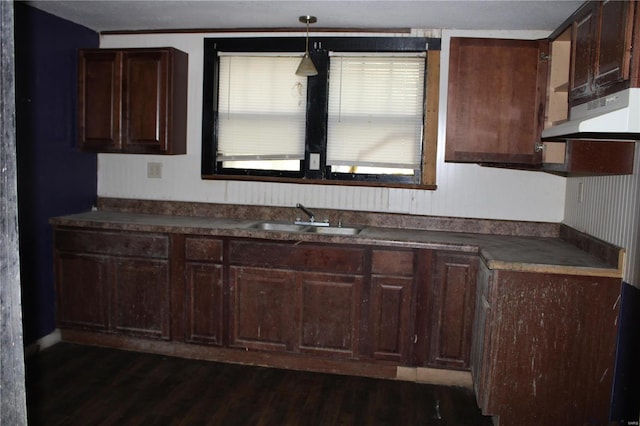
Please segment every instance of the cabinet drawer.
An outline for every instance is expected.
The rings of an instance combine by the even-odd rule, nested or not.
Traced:
[[[128,256],[146,258],[158,258],[167,259],[169,250],[169,240],[167,235],[149,233],[141,234],[131,233],[111,232],[91,231],[68,229],[57,229],[54,235],[54,242],[56,250],[100,254],[106,254],[120,256]]]
[[[350,247],[336,246],[272,243],[249,240],[245,241],[231,241],[229,251],[230,264],[277,268],[287,268],[320,271],[330,271],[338,273],[346,273],[363,274],[363,249]]]
[[[185,256],[187,260],[203,261],[222,262],[223,250],[223,245],[221,240],[211,238],[193,237],[186,237],[185,242]]]
[[[412,251],[379,250],[374,250],[372,253],[372,273],[382,275],[407,276],[412,276],[414,269],[414,265],[413,261],[414,257]]]

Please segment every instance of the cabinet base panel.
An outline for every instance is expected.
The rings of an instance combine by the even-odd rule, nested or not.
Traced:
[[[471,387],[471,377],[469,372],[427,368],[401,367],[394,365],[358,360],[336,359],[321,359],[304,355],[256,351],[190,344],[186,343],[150,340],[118,335],[97,333],[79,330],[61,329],[61,340],[65,342],[151,353],[184,358],[276,368],[324,373],[410,381],[425,383],[455,386]]]

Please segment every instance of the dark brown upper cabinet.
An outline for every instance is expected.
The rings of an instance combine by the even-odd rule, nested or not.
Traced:
[[[570,104],[575,105],[586,102],[602,95],[620,90],[629,86],[631,49],[632,43],[635,2],[625,1],[595,1],[587,3],[580,9],[575,14],[571,24],[573,33],[572,38],[573,42],[571,54],[572,59]]]
[[[495,166],[557,172],[568,175],[626,174],[631,172],[627,164],[614,159],[629,157],[629,144],[607,142],[606,151],[612,155],[585,157],[603,149],[591,142],[564,141],[560,138],[552,142],[562,142],[565,156],[558,164],[548,162],[542,157],[545,146],[541,141],[541,131],[569,120],[571,108],[630,87],[640,87],[640,58],[631,56],[631,46],[640,44],[640,24],[635,1],[592,1],[586,3],[545,40],[515,40],[472,38],[452,38],[450,48],[449,79],[445,162],[469,162]]]
[[[149,49],[89,49],[79,51],[78,120],[78,145],[81,150],[95,152],[113,152],[149,154],[186,154],[186,143],[188,54],[173,48],[153,48]]]
[[[473,38],[452,38],[450,46],[449,81],[445,161],[460,162],[537,165],[541,163],[541,154],[534,149],[541,134],[544,118],[545,90],[548,67],[548,41],[516,40]]]

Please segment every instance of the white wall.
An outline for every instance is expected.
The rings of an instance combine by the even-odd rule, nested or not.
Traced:
[[[553,222],[559,222],[563,220],[566,179],[548,174],[480,167],[476,165],[444,163],[444,152],[449,39],[452,35],[515,38],[544,38],[548,32],[492,32],[450,31],[444,30],[442,36],[441,75],[437,175],[438,190],[433,191],[400,189],[248,182],[200,180],[200,173],[203,43],[204,37],[222,37],[217,34],[106,35],[101,37],[101,47],[149,47],[172,46],[189,53],[188,135],[187,154],[182,156],[170,156],[99,154],[98,196],[109,197],[282,206],[292,206],[298,202],[314,207],[384,212],[398,212],[411,214]],[[148,179],[145,174],[148,161],[162,162],[162,179]]]
[[[567,179],[566,208],[566,214],[564,222],[568,225],[608,242],[626,248],[626,260],[623,277],[625,281],[640,288],[640,142],[636,142],[634,171],[633,175],[572,178]]]

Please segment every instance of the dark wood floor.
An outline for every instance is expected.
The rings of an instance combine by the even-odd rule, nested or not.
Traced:
[[[241,366],[61,343],[27,358],[27,404],[30,425],[295,425],[491,425],[490,419],[481,416],[471,392],[467,389],[406,382]]]

